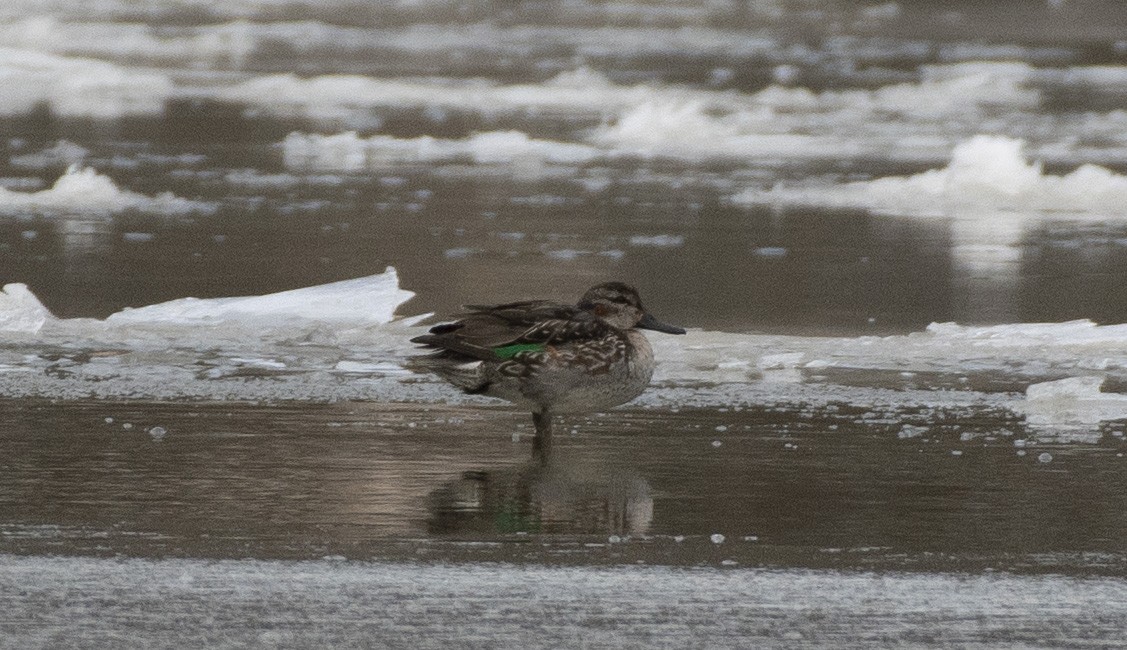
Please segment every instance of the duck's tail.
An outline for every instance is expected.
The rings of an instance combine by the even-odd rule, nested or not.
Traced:
[[[485,362],[478,359],[468,359],[464,356],[444,350],[432,354],[422,355],[409,358],[403,365],[410,371],[434,374],[469,394],[481,394],[487,389],[490,383],[486,376],[485,369]]]

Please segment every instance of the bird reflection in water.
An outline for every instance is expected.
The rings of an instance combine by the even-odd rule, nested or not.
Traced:
[[[496,469],[465,471],[461,478],[444,484],[429,495],[428,531],[433,534],[482,536],[521,533],[574,534],[642,534],[648,531],[653,518],[654,503],[649,484],[635,472],[618,467],[596,467],[579,463],[534,460],[521,465]]]

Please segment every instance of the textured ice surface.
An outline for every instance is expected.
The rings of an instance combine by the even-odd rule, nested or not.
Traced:
[[[0,292],[0,332],[19,332],[36,333],[51,316],[49,312],[24,284],[20,283],[6,284]]]
[[[1104,377],[1093,375],[1075,377],[1033,384],[1026,389],[1026,401],[1016,406],[1016,410],[1025,415],[1027,423],[1033,426],[1050,429],[1058,439],[1068,441],[1097,442],[1101,436],[1096,426],[1102,421],[1127,418],[1127,394],[1101,392]]]
[[[339,326],[361,326],[387,323],[391,321],[398,306],[412,297],[414,293],[399,288],[397,274],[394,268],[389,268],[382,274],[259,296],[205,299],[186,298],[144,307],[124,310],[107,317],[106,322],[111,325],[128,324],[159,324],[197,326],[203,327],[222,323],[239,322],[276,328],[288,320],[314,321]]]
[[[983,647],[1038,645],[1113,645],[1122,639],[1122,622],[1127,610],[1127,582],[1117,578],[1073,578],[1058,576],[982,575],[843,572],[820,570],[750,570],[635,567],[550,567],[495,564],[430,565],[357,562],[335,558],[302,562],[53,558],[0,556],[0,604],[5,610],[6,640],[16,648],[58,644],[62,638],[72,645],[128,648],[177,647],[329,647],[366,646],[376,639],[385,647],[441,648],[463,646],[469,639],[490,647],[562,647],[581,642],[584,647],[844,647],[863,639],[896,646]]]

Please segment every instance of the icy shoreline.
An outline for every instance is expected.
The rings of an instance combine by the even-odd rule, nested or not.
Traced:
[[[104,320],[54,318],[25,287],[10,284],[0,296],[0,396],[8,398],[270,402],[382,401],[428,404],[496,404],[492,400],[462,395],[433,378],[405,370],[402,362],[416,350],[408,340],[420,331],[419,316],[401,318],[396,312],[413,294],[400,288],[394,268],[383,274],[263,296],[199,300],[188,298],[120,312]],[[869,407],[877,419],[908,410],[1008,411],[1040,427],[1081,429],[1090,437],[1101,422],[1127,418],[1127,397],[1113,390],[1127,380],[1127,325],[1100,326],[1086,320],[1051,324],[1020,324],[980,327],[935,323],[924,332],[888,337],[809,337],[693,331],[683,338],[651,337],[660,363],[652,388],[631,406],[650,409],[723,408],[777,405],[789,408],[825,408],[840,404]]]
[[[81,645],[239,647],[248,645],[339,646],[366,645],[377,639],[386,647],[447,647],[473,639],[501,647],[558,647],[582,639],[586,647],[683,646],[704,643],[710,647],[785,646],[835,647],[865,638],[914,645],[981,647],[1028,643],[1112,643],[1121,638],[1127,582],[1114,578],[1074,578],[1058,576],[905,574],[800,570],[732,570],[637,567],[548,567],[476,564],[462,565],[333,561],[295,562],[107,559],[0,556],[0,601],[6,612],[6,642],[23,647],[67,641]]]

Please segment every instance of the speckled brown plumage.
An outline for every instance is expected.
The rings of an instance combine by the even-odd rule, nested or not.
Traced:
[[[618,282],[609,282],[590,288],[576,305],[565,305],[542,300],[471,306],[455,321],[434,326],[426,334],[411,339],[433,353],[413,359],[412,368],[433,372],[466,392],[502,398],[531,410],[536,424],[538,449],[547,449],[552,414],[599,411],[630,401],[644,390],[654,371],[653,351],[640,328],[683,335],[684,329],[662,324],[646,312],[634,287]]]

